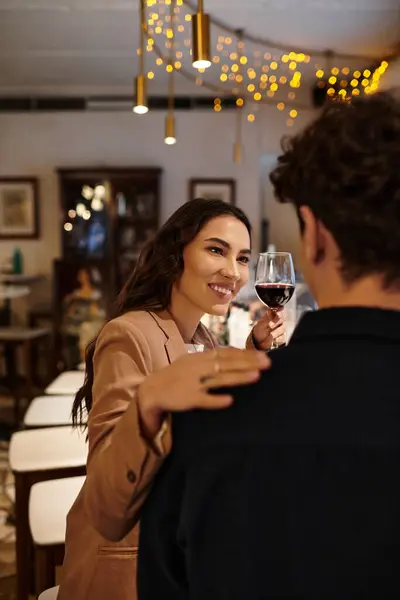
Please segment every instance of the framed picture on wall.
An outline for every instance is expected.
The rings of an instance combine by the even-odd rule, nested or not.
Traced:
[[[11,178],[0,178],[0,239],[34,239],[39,237],[39,221],[37,183],[37,179],[33,178]]]
[[[236,183],[234,179],[196,179],[194,178],[189,181],[189,200],[196,198],[215,199],[219,199],[234,205],[236,202]]]

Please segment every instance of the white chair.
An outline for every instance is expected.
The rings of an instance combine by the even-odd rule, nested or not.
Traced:
[[[39,600],[57,600],[58,593],[59,589],[59,586],[48,589],[41,594],[40,595],[38,599]]]
[[[67,371],[60,374],[45,390],[45,395],[74,395],[84,383],[85,371]]]
[[[25,414],[24,421],[24,427],[29,428],[36,428],[52,426],[72,425],[72,409],[74,396],[68,395],[60,396],[41,396],[33,399],[28,408]],[[86,423],[87,419],[85,415],[82,419],[82,423]]]
[[[32,561],[33,547],[30,533],[28,511],[30,490],[34,484],[45,480],[84,475],[87,456],[86,434],[80,430],[69,427],[49,427],[47,428],[26,430],[17,432],[12,436],[9,451],[10,466],[15,478],[16,541],[17,582],[18,598],[22,600],[29,597],[30,585],[33,578],[33,568]]]
[[[30,529],[35,547],[36,558],[35,579],[37,593],[55,584],[55,574],[56,566],[62,564],[64,553],[66,518],[69,511],[80,491],[85,480],[84,476],[40,482],[32,486],[29,503],[29,519]]]
[[[54,469],[62,469],[80,467],[86,464],[87,452],[86,434],[79,429],[68,427],[51,427],[47,428],[18,431],[12,435],[9,450],[9,459],[11,470],[15,473],[46,471]]]

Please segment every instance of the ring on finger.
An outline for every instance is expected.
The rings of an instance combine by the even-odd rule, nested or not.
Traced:
[[[213,371],[212,375],[202,376],[200,379],[200,383],[202,384],[216,376],[221,372],[221,367],[219,357],[218,349],[216,347],[214,350],[214,354],[215,358],[213,362],[214,371]]]
[[[216,376],[220,373],[221,369],[220,359],[219,350],[218,348],[214,348],[214,354],[215,358],[214,363],[214,376]]]

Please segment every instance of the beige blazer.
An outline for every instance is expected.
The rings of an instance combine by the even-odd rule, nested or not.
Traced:
[[[66,549],[58,600],[136,600],[136,561],[138,549],[138,514],[154,477],[171,447],[171,434],[168,424],[163,428],[162,437],[154,447],[142,437],[136,402],[136,389],[145,376],[168,365],[187,352],[184,342],[175,323],[167,313],[156,314],[144,311],[132,311],[106,324],[97,341],[94,359],[93,405],[88,422],[89,451],[86,481],[67,518]],[[213,338],[201,324],[196,333],[196,341],[209,348],[214,346]]]

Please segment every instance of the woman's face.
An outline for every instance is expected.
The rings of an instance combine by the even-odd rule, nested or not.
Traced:
[[[78,282],[82,285],[85,285],[90,284],[90,279],[89,274],[86,269],[81,269],[78,271],[77,278]]]
[[[250,236],[244,224],[233,216],[221,216],[213,219],[208,222],[194,239],[184,250],[184,270],[179,282],[176,287],[176,291],[203,313],[223,316],[227,311],[230,303],[244,285],[248,282],[249,274],[250,246]]]

